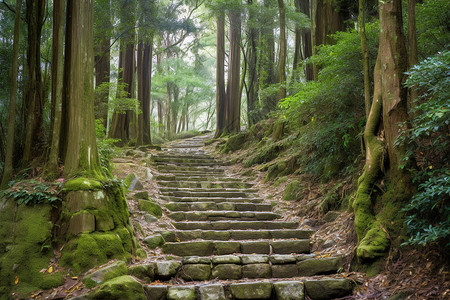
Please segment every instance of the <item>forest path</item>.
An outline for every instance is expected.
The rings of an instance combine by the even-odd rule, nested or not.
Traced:
[[[222,299],[303,299],[307,296],[311,299],[331,299],[351,294],[353,287],[351,281],[336,274],[342,265],[342,257],[318,257],[314,254],[310,254],[310,238],[312,231],[298,229],[298,223],[292,222],[280,221],[282,216],[272,211],[272,205],[247,181],[232,174],[228,169],[228,163],[215,158],[204,149],[204,142],[212,138],[211,134],[169,143],[152,156],[152,167],[159,190],[159,198],[165,207],[170,223],[167,229],[154,232],[143,239],[150,249],[150,258],[145,262],[130,267],[131,273],[149,284],[144,285],[149,299]],[[330,274],[326,279],[322,274]]]

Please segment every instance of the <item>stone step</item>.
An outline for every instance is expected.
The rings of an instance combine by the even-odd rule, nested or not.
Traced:
[[[220,211],[224,210],[233,211],[262,211],[267,212],[271,211],[272,207],[270,204],[259,203],[231,202],[227,202],[217,203],[212,201],[210,202],[199,202],[195,203],[189,202],[170,202],[165,204],[165,207],[171,211],[209,211],[207,210],[216,211]]]
[[[162,189],[161,194],[165,196],[183,197],[212,198],[219,198],[217,197],[226,198],[254,198],[256,195],[253,193],[248,193],[240,191],[189,191],[177,190],[169,191]]]
[[[156,261],[150,261],[144,264],[131,266],[129,268],[130,273],[145,282],[153,280],[160,280],[165,281],[175,277],[181,278],[186,281],[229,280],[249,279],[278,278],[282,279],[331,274],[335,273],[341,268],[343,263],[341,257],[315,258],[315,255],[306,254],[294,255],[256,255],[222,255],[209,257],[195,256],[184,257],[182,260]]]
[[[302,240],[264,240],[242,241],[199,241],[173,242],[165,243],[162,247],[162,251],[165,253],[180,256],[199,256],[224,255],[240,253],[245,254],[294,254],[309,253],[310,251],[310,239],[304,239]]]
[[[259,203],[263,202],[263,199],[259,198],[248,198],[238,197],[234,198],[216,197],[187,197],[171,196],[167,196],[163,195],[162,194],[161,199],[170,202],[200,202],[198,203],[204,202],[227,203],[231,203],[229,202],[236,203]]]
[[[269,221],[281,218],[281,215],[271,212],[265,212],[243,211],[236,211],[225,210],[221,211],[196,211],[186,212],[182,211],[170,213],[168,215],[169,218],[175,221],[208,221],[229,220],[250,221],[254,220],[258,220]]]
[[[351,295],[354,287],[351,280],[344,278],[328,278],[324,279],[288,280],[259,280],[250,282],[232,281],[223,283],[219,282],[214,282],[198,284],[176,285],[153,285],[149,284],[143,286],[146,293],[153,296],[147,299],[168,299],[175,300],[198,299],[214,299],[218,300],[237,299],[257,299],[262,300],[266,299],[285,300],[304,300],[305,298],[315,300],[322,299],[332,299],[339,298]]]
[[[152,160],[153,162],[162,163],[195,163],[202,164],[200,163],[212,164],[216,163],[219,164],[223,161],[219,161],[211,157],[206,157],[206,156],[201,158],[193,156],[185,157],[187,156],[177,156],[173,155],[175,156],[152,156]]]
[[[203,188],[199,188],[193,187],[195,188],[181,187],[161,187],[158,189],[162,192],[181,192],[202,193],[206,193],[210,192],[219,193],[223,192],[226,193],[240,193],[253,194],[258,192],[260,190],[253,188]]]
[[[253,184],[243,182],[229,181],[199,181],[201,180],[195,181],[188,181],[178,180],[168,181],[158,180],[158,184],[165,187],[186,188],[199,188],[208,189],[212,188],[216,189],[223,188],[236,188],[241,189],[252,188]]]
[[[177,229],[182,230],[194,230],[198,229],[207,230],[244,230],[251,229],[255,230],[268,229],[295,229],[298,227],[298,223],[294,222],[276,221],[217,221],[213,222],[203,221],[196,222],[172,222],[173,226]]]
[[[274,239],[309,239],[314,231],[297,229],[281,229],[279,230],[222,230],[218,231],[210,230],[180,230],[168,231],[161,233],[163,236],[166,242],[186,241],[193,240],[217,240],[221,241],[236,240]]]
[[[214,176],[194,175],[188,175],[182,174],[184,175],[158,175],[157,174],[156,179],[162,181],[187,181],[212,182],[238,182],[238,183],[242,182],[242,179],[238,178],[228,177],[227,175],[223,174],[218,174]]]
[[[170,160],[171,159],[181,159],[200,160],[215,160],[215,158],[209,155],[205,154],[200,154],[176,153],[159,153],[151,157],[162,159],[166,159]]]
[[[178,162],[174,161],[168,162],[155,162],[154,160],[153,165],[158,166],[177,166],[177,168],[182,167],[218,167],[227,165],[227,163],[223,162],[212,161],[208,162],[189,162],[191,161],[183,162]]]
[[[154,166],[160,171],[175,172],[203,172],[203,174],[207,174],[211,173],[212,174],[219,173],[224,173],[224,169],[218,168],[214,168],[206,166],[188,166],[170,165],[167,164],[163,165],[158,165]]]

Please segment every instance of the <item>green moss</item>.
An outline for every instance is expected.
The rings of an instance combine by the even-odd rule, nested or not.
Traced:
[[[139,209],[141,210],[149,213],[156,217],[160,218],[162,215],[162,210],[159,204],[156,203],[152,201],[142,200],[138,200],[139,205]]]
[[[75,178],[68,181],[64,184],[64,191],[68,191],[87,190],[99,190],[103,188],[102,183],[96,180],[83,177],[77,177],[79,178]]]
[[[273,160],[274,159],[279,155],[279,153],[285,149],[285,144],[282,142],[277,142],[279,143],[271,144],[267,145],[261,148],[257,148],[257,150],[254,155],[253,155],[248,159],[244,160],[244,166],[247,167],[254,166],[252,165],[266,163]]]
[[[288,178],[287,176],[284,176],[276,180],[274,184],[272,184],[276,187],[280,185],[280,184],[285,182],[289,179]]]
[[[289,183],[286,187],[284,194],[283,199],[288,201],[295,200],[299,197],[299,195],[303,189],[302,185],[301,184],[298,180],[293,180],[293,181]]]
[[[266,181],[271,181],[278,177],[278,175],[285,171],[287,166],[285,161],[281,161],[269,167],[268,170],[265,180]]]
[[[110,300],[118,299],[128,299],[145,300],[146,298],[144,290],[140,283],[135,279],[128,275],[124,275],[110,280],[101,285],[99,289],[95,290],[90,294],[89,298],[94,299],[112,299]]]
[[[51,219],[52,206],[43,204],[32,206],[20,205],[16,207],[15,201],[3,199],[0,208],[0,247],[0,287],[2,287],[2,294],[6,296],[12,292],[17,292],[20,296],[24,296],[38,289],[47,289],[63,284],[63,277],[61,273],[57,273],[39,272],[43,269],[47,269],[50,265],[50,260],[53,256],[51,249],[52,232],[53,226]],[[18,284],[13,283],[17,277]]]
[[[386,234],[381,227],[379,223],[375,222],[360,243],[357,249],[357,256],[364,259],[371,259],[384,256],[389,246],[389,242],[386,236]]]
[[[223,146],[221,152],[224,153],[229,153],[243,148],[248,138],[249,134],[247,131],[243,131],[229,137],[225,144]]]
[[[340,196],[339,195],[339,190],[343,185],[342,181],[332,187],[326,194],[324,198],[322,200],[320,205],[320,209],[322,213],[326,213],[331,210],[336,210],[340,208],[341,200]]]

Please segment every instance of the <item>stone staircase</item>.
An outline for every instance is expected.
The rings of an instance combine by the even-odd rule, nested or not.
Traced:
[[[346,296],[352,291],[352,285],[350,281],[340,278],[323,278],[317,275],[336,273],[342,265],[342,257],[316,258],[316,254],[310,254],[310,237],[313,231],[297,229],[298,223],[282,221],[279,214],[272,212],[272,205],[264,201],[252,185],[227,173],[226,164],[210,156],[201,148],[210,136],[201,136],[175,143],[153,158],[154,166],[160,174],[156,178],[160,187],[161,198],[166,201],[165,207],[170,211],[168,215],[175,229],[162,233],[166,243],[162,246],[163,253],[180,257],[171,261],[155,262],[154,272],[155,278],[163,281],[172,278],[182,278],[185,283],[170,286],[160,285],[146,285],[147,295],[165,294],[170,299],[233,299],[304,299],[305,295],[312,299],[329,299]]]
[[[159,245],[164,255],[151,257],[145,263],[129,266],[127,273],[142,281],[146,299],[194,300],[261,299],[333,299],[350,295],[353,289],[353,282],[336,274],[342,266],[342,257],[318,257],[310,252],[310,239],[312,231],[299,229],[296,222],[283,221],[282,216],[272,211],[272,205],[263,199],[252,185],[235,176],[227,171],[227,164],[208,155],[202,147],[211,136],[200,136],[173,143],[158,154],[152,157],[154,167],[158,172],[156,179],[160,188],[161,198],[165,203],[173,228],[148,237],[144,240],[154,248]],[[97,294],[93,299],[100,299],[102,294]]]

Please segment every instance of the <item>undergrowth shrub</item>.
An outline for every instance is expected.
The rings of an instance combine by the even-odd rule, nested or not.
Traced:
[[[106,130],[103,124],[103,120],[98,118],[95,122],[96,129],[97,145],[100,164],[105,175],[111,178],[113,177],[111,172],[112,168],[111,160],[117,152],[116,144],[121,140],[118,139],[107,138],[105,134]]]
[[[449,153],[450,97],[450,51],[444,51],[430,57],[412,68],[405,84],[409,87],[414,87],[418,89],[420,96],[411,110],[412,118],[410,122],[411,128],[401,135],[398,142],[406,144],[407,149],[403,167],[405,168],[410,165],[409,161],[414,161],[415,168],[410,168],[413,180],[418,186],[417,192],[403,210],[408,214],[405,221],[409,238],[408,244],[426,245],[435,242],[440,242],[450,248],[450,186]]]
[[[326,180],[346,171],[345,166],[352,166],[356,158],[360,153],[360,136],[365,122],[363,88],[363,76],[361,64],[361,55],[360,38],[356,30],[345,32],[339,32],[332,36],[336,44],[321,46],[317,55],[310,60],[320,67],[319,78],[317,82],[308,82],[302,84],[298,93],[287,98],[279,104],[279,108],[288,128],[292,132],[298,132],[298,137],[293,145],[306,155],[299,156],[299,164],[305,171],[317,176],[321,176]],[[379,23],[374,23],[367,26],[367,36],[371,70],[374,66],[378,45],[378,35]]]

